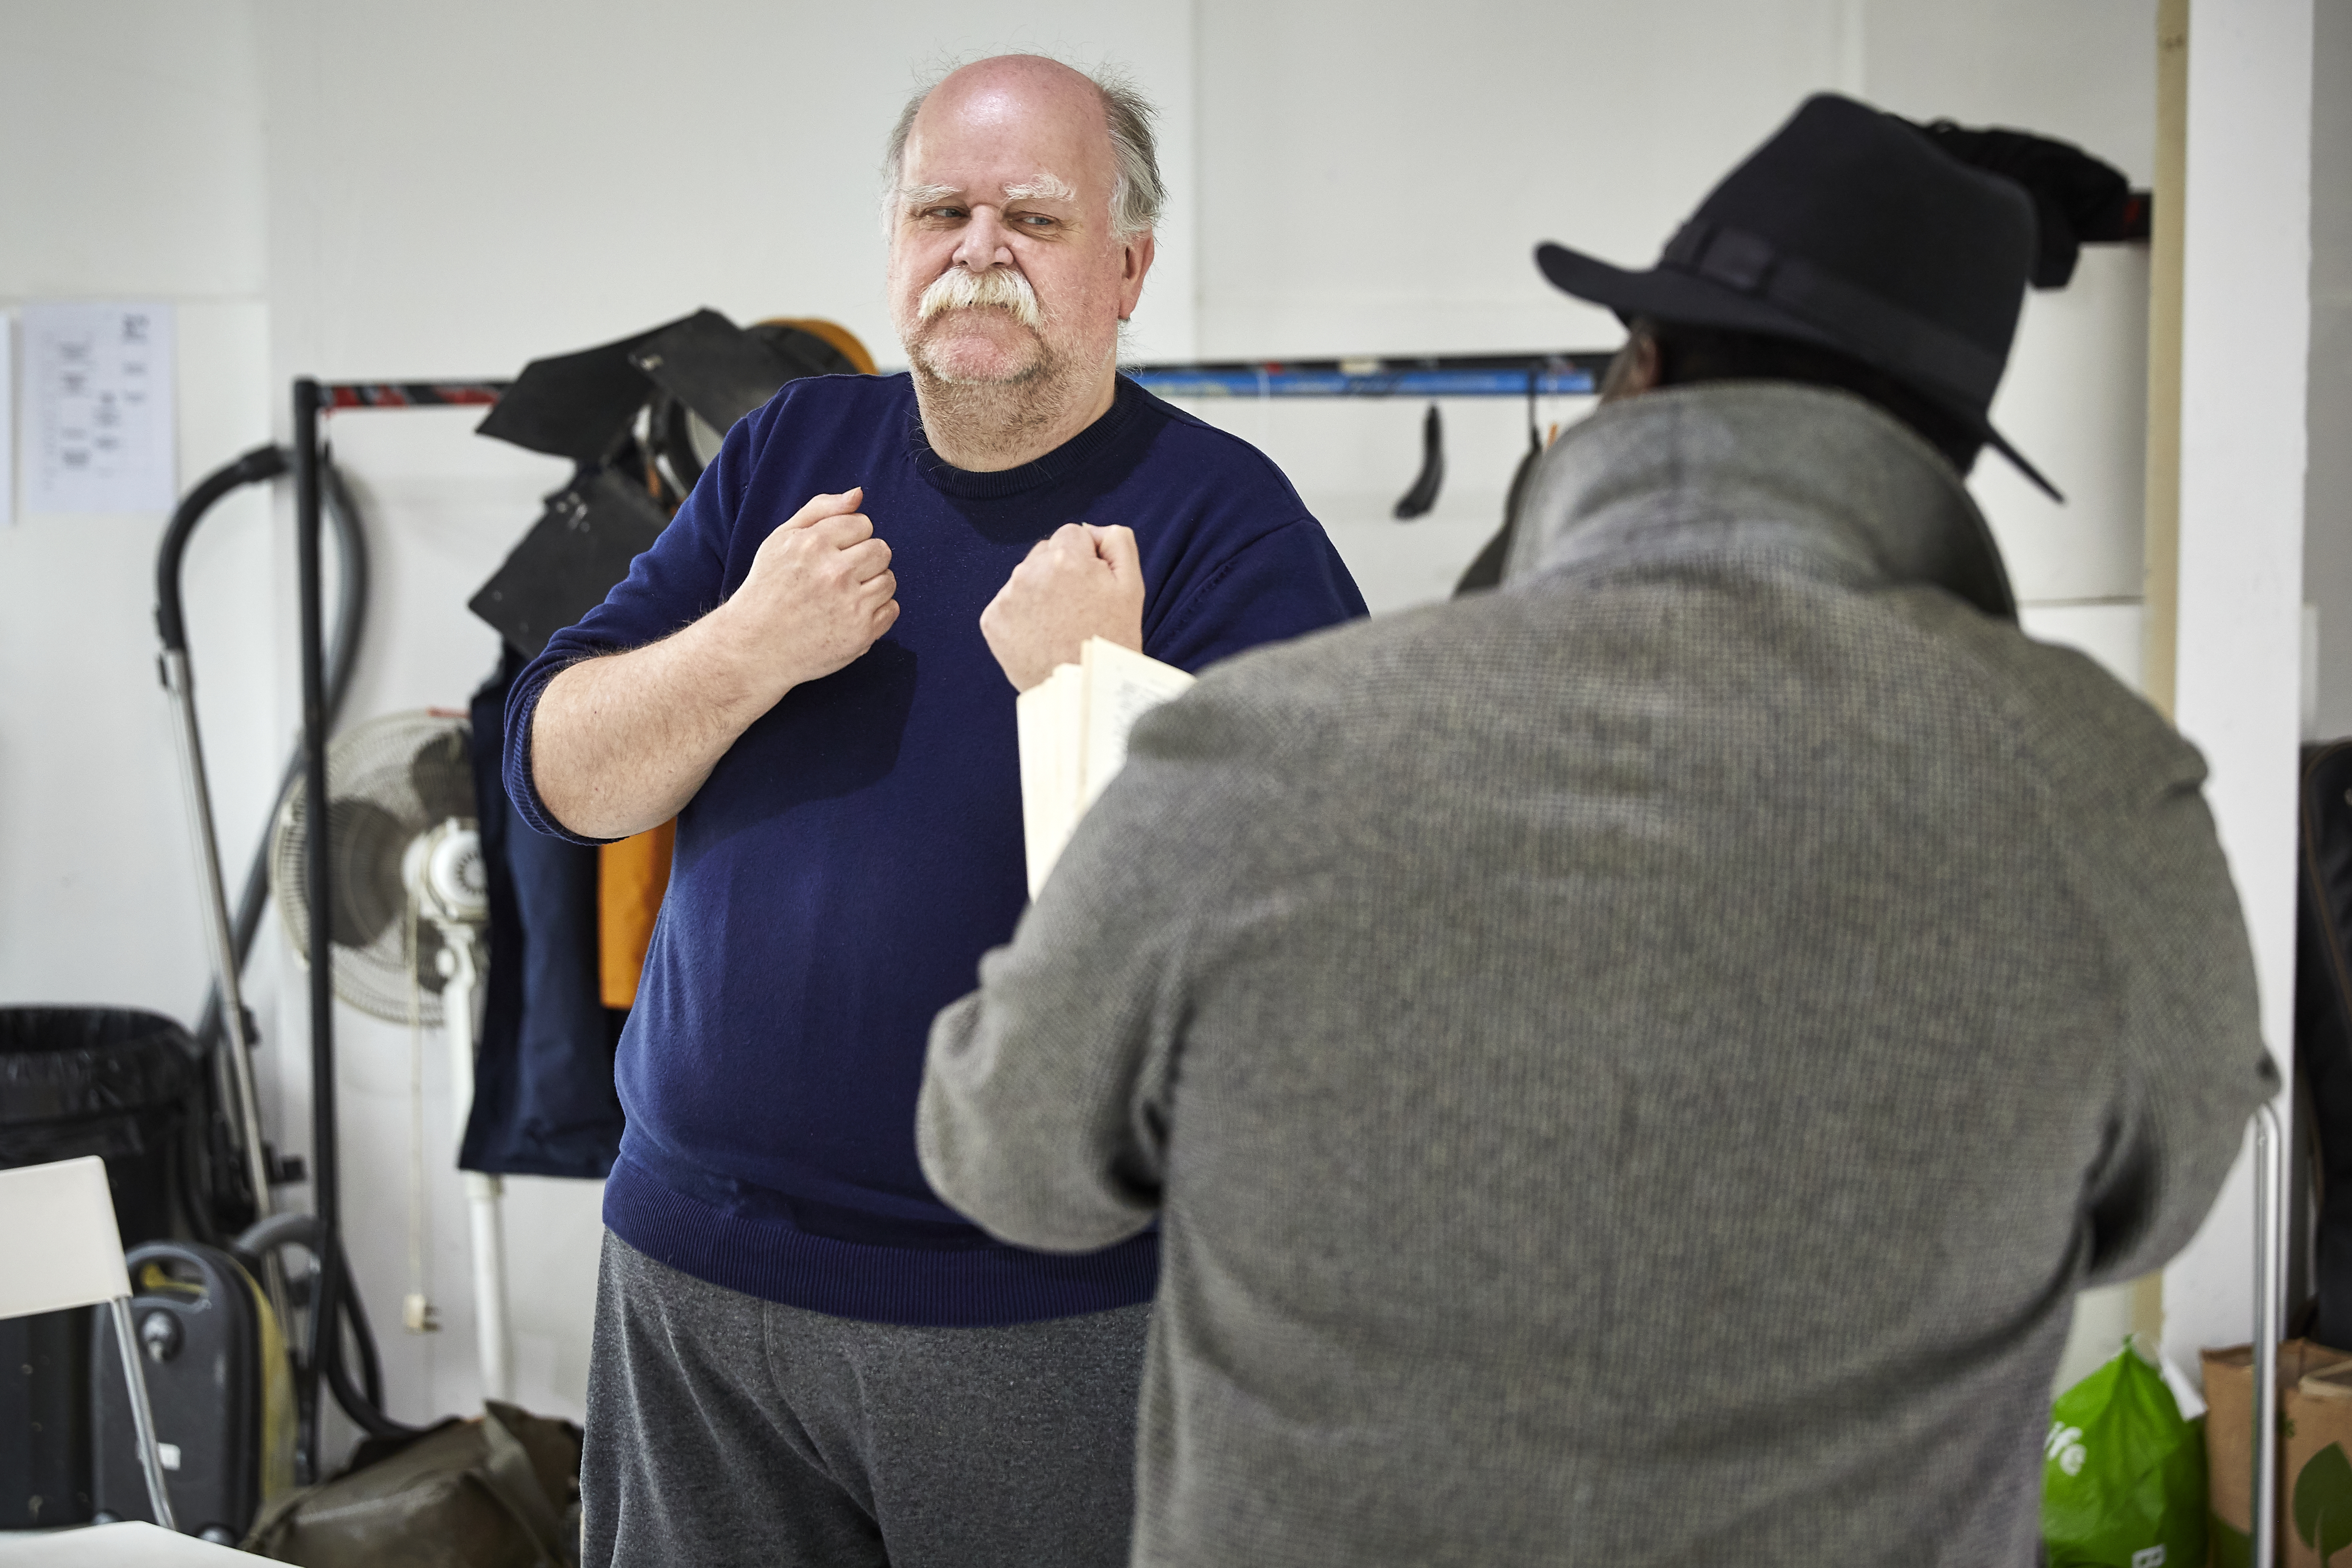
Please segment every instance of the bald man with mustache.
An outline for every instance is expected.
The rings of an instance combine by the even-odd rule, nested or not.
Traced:
[[[888,294],[908,374],[797,381],[737,426],[679,515],[604,604],[555,639],[515,683],[508,714],[508,787],[534,827],[583,843],[615,839],[677,816],[677,863],[615,1069],[628,1125],[608,1189],[583,1479],[586,1563],[1060,1566],[1124,1563],[1133,1498],[1134,1415],[1159,1248],[1153,1233],[1074,1256],[1001,1244],[939,1201],[916,1158],[914,1111],[931,1016],[971,988],[982,952],[1008,942],[1026,903],[1013,700],[1097,635],[1189,669],[1363,614],[1362,600],[1322,530],[1268,459],[1117,374],[1118,331],[1140,300],[1162,196],[1146,105],[1129,89],[1030,56],[964,67],[908,103],[891,139]]]

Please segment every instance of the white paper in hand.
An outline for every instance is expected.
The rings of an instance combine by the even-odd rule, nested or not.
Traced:
[[[1076,824],[1081,797],[1079,742],[1082,670],[1078,665],[1063,665],[1015,701],[1028,888],[1034,899]]]
[[[1083,645],[1079,664],[1058,666],[1051,677],[1017,699],[1016,712],[1029,888],[1034,900],[1076,825],[1126,761],[1129,733],[1145,712],[1181,693],[1195,679],[1183,670],[1097,637]]]

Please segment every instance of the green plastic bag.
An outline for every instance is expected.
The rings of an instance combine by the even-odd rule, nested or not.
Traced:
[[[2207,1555],[2207,1466],[2202,1418],[2187,1421],[2163,1373],[2142,1358],[2126,1340],[2123,1351],[2056,1399],[2044,1447],[2045,1462],[2042,1526],[2051,1568],[2202,1568]]]

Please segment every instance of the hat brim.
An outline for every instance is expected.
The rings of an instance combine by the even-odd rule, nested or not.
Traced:
[[[1991,426],[1986,415],[1931,385],[1902,375],[1901,367],[1879,363],[1865,345],[1845,340],[1770,302],[1695,275],[1663,268],[1635,273],[1549,241],[1538,246],[1535,260],[1547,279],[1563,291],[1611,310],[1626,322],[1638,316],[1693,325],[1757,332],[1810,342],[1864,361],[1895,376],[1964,424],[2053,500],[2063,502],[2063,495]]]
[[[1843,352],[1853,352],[1826,333],[1762,299],[1740,293],[1695,275],[1661,268],[1641,272],[1630,271],[1548,241],[1536,247],[1538,268],[1556,288],[1612,310],[1624,321],[1645,315],[1664,321],[1792,337]]]

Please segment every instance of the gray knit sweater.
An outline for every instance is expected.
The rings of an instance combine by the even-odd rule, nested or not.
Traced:
[[[2078,1288],[2154,1268],[2191,1235],[2275,1076],[2259,1037],[2247,942],[2188,743],[2089,660],[2021,635],[1982,520],[1948,465],[1893,419],[1838,393],[1753,383],[1655,393],[1602,409],[1547,454],[1504,589],[1475,600],[1378,619],[1234,658],[1139,728],[1129,765],[1086,820],[1017,935],[936,1025],[919,1117],[923,1165],[943,1197],[999,1236],[1040,1249],[1094,1249],[1160,1220],[1164,1265],[1141,1405],[1138,1564],[1996,1564],[2032,1561],[2048,1390]]]

